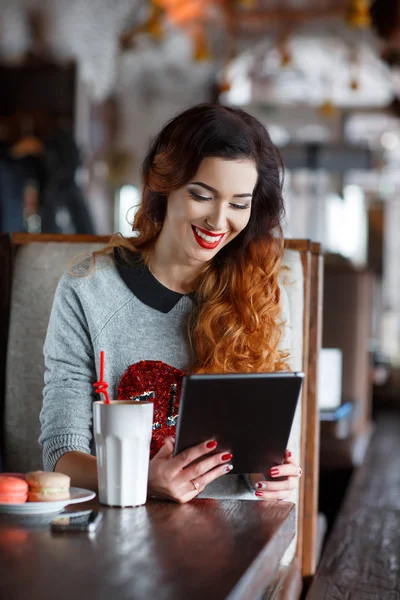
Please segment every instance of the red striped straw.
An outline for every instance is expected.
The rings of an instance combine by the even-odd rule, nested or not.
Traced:
[[[104,379],[104,351],[100,351],[100,376],[99,381],[93,384],[97,394],[103,394],[105,404],[110,404],[109,396],[107,391],[108,387],[108,383]]]

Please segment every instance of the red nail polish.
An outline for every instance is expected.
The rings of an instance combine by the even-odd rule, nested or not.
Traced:
[[[263,497],[263,496],[262,492],[256,491],[255,494],[257,497]]]
[[[270,475],[273,476],[279,475],[279,469],[277,468],[272,468],[270,471]]]
[[[223,461],[227,461],[232,459],[232,454],[228,453],[221,455],[221,460]]]
[[[257,482],[255,487],[258,489],[261,489],[263,486],[263,484],[259,482]]]
[[[217,446],[217,442],[215,441],[211,441],[206,443],[206,448],[211,449],[215,449]]]
[[[292,452],[288,451],[287,452],[287,456],[289,459],[292,455]]]

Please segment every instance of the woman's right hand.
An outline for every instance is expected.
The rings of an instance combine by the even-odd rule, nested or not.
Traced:
[[[232,465],[228,464],[232,457],[231,453],[223,452],[207,456],[217,447],[217,442],[210,440],[188,449],[173,457],[175,439],[171,437],[167,437],[162,447],[150,462],[148,486],[149,495],[165,498],[180,503],[186,503],[195,497],[212,481],[232,470]],[[204,456],[200,461],[193,465],[190,463]]]

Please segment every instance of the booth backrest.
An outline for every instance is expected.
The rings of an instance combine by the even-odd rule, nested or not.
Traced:
[[[100,244],[77,243],[37,242],[21,246],[16,253],[13,268],[12,288],[6,371],[5,418],[5,426],[6,466],[8,471],[26,472],[32,470],[42,468],[42,454],[38,439],[40,431],[39,414],[41,410],[44,372],[43,347],[53,300],[58,281],[72,259],[77,255],[85,256],[89,252],[102,248]]]

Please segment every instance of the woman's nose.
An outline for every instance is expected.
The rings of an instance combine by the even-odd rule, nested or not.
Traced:
[[[226,212],[224,208],[219,208],[213,211],[207,218],[206,220],[210,227],[214,230],[220,232],[225,232],[227,229],[227,217]]]

